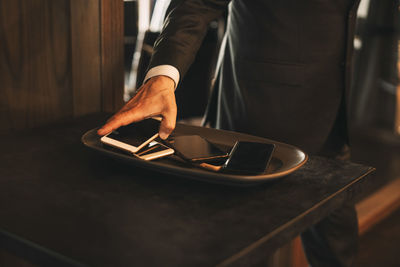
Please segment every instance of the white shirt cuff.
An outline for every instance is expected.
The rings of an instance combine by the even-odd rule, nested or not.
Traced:
[[[174,66],[170,65],[160,65],[150,69],[147,73],[144,79],[144,83],[149,79],[153,77],[161,75],[166,76],[174,80],[175,84],[175,90],[179,82],[180,76],[179,71]]]

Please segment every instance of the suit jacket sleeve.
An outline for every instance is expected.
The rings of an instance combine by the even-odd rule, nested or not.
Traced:
[[[173,66],[177,68],[180,74],[181,80],[194,60],[197,52],[207,31],[209,23],[223,14],[230,0],[184,0],[176,1],[172,0],[171,4],[172,8],[165,20],[163,28],[154,45],[154,51],[149,65],[149,69],[156,66],[165,64]]]

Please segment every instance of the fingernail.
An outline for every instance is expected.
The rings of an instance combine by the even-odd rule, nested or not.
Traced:
[[[99,134],[97,135],[103,135],[104,130],[105,129],[102,128],[98,129],[97,133]]]
[[[159,135],[160,138],[164,140],[167,139],[168,135],[168,134],[164,132],[160,132]]]

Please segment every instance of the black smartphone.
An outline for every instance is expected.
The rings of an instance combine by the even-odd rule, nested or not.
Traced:
[[[160,124],[160,121],[153,119],[147,119],[142,121],[123,126],[112,132],[104,136],[100,139],[103,143],[129,152],[131,153],[135,153],[144,147],[156,138],[158,137],[158,133]]]
[[[228,158],[222,167],[222,171],[227,172],[237,173],[244,174],[253,174],[251,175],[261,174],[265,172],[272,157],[275,148],[275,144],[269,144],[263,143],[253,142],[237,141],[231,151]]]
[[[184,135],[170,138],[166,142],[168,146],[174,149],[176,154],[182,158],[194,162],[201,162],[210,161],[222,158],[227,158],[229,153],[222,150],[204,138],[198,135]]]

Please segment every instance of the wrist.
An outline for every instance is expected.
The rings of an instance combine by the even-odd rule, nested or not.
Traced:
[[[158,76],[151,77],[146,83],[156,84],[162,87],[159,87],[165,89],[170,89],[174,90],[175,88],[175,81],[171,78],[167,76],[163,75],[156,75]]]

